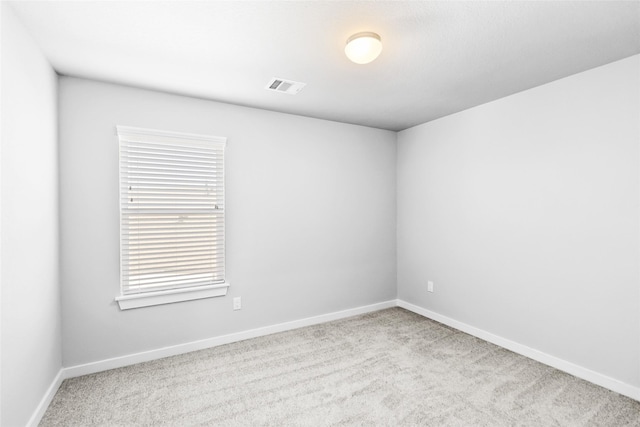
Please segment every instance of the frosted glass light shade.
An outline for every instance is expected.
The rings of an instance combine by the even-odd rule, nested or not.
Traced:
[[[380,36],[378,34],[371,32],[363,32],[352,35],[347,41],[345,52],[346,56],[353,62],[359,64],[365,64],[373,61],[378,57],[382,50],[382,45]]]

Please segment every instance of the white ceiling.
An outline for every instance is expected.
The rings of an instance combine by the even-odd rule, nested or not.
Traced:
[[[58,73],[107,81],[289,113],[394,130],[400,130],[613,61],[640,53],[640,1],[597,1],[585,2],[557,1],[528,2],[380,1],[359,2],[347,1],[249,1],[80,1],[10,2]],[[357,65],[348,61],[343,52],[346,39],[358,31],[374,31],[381,35],[384,46],[381,56],[371,64]],[[308,84],[297,96],[272,92],[263,89],[272,76],[304,82]]]

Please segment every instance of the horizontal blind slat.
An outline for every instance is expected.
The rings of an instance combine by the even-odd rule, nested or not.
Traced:
[[[160,234],[169,234],[181,232],[196,232],[211,233],[220,231],[224,228],[222,224],[216,225],[212,224],[207,226],[199,225],[201,226],[181,227],[157,227],[159,226],[149,227],[137,226],[129,227],[125,226],[124,229],[130,231],[130,234],[141,235],[145,235],[157,233]]]
[[[123,224],[123,229],[135,231],[143,233],[148,231],[150,232],[154,230],[163,230],[169,227],[178,230],[202,230],[221,229],[224,225],[218,222],[214,222],[195,224],[192,223],[187,225],[178,223],[165,222],[167,223],[132,223],[130,227],[129,224]]]
[[[128,204],[133,205],[127,210],[130,211],[137,210],[141,212],[152,208],[177,209],[183,209],[188,210],[190,209],[203,211],[210,210],[216,210],[216,206],[218,206],[217,210],[220,210],[220,206],[215,203],[210,202],[204,203],[197,201],[192,202],[190,201],[181,201],[176,200],[171,204],[172,200],[166,200],[162,201],[156,200],[152,200],[146,203],[142,201],[136,203],[135,201]]]
[[[216,174],[207,174],[196,171],[187,172],[164,170],[151,170],[139,168],[129,169],[129,177],[134,179],[137,178],[146,178],[156,180],[177,180],[192,181],[194,180],[207,182],[215,178]]]
[[[204,157],[218,154],[221,155],[222,151],[221,149],[213,147],[209,148],[205,148],[201,146],[195,146],[185,143],[184,144],[156,143],[128,141],[125,139],[122,146],[126,148],[135,148],[146,153],[153,152],[165,152],[174,155],[183,155],[188,154],[200,157]]]
[[[129,191],[129,188],[136,188],[140,190],[151,189],[158,190],[167,189],[171,189],[189,191],[200,191],[209,189],[204,184],[197,181],[184,182],[182,183],[176,181],[172,182],[163,182],[144,180],[134,180],[130,179],[127,181],[122,181],[120,189],[122,191]],[[216,184],[221,184],[223,180],[217,180],[212,182]],[[217,185],[216,188],[221,191],[224,190]]]
[[[216,238],[217,233],[210,233],[206,234],[202,233],[181,233],[168,231],[168,232],[161,234],[138,235],[129,233],[130,234],[122,240],[125,242],[139,242],[139,244],[143,244],[146,242],[151,242],[166,241],[169,243],[177,243],[195,241],[203,241],[201,240],[209,241]]]
[[[189,160],[185,160],[173,162],[169,161],[156,161],[152,158],[147,158],[127,157],[125,160],[127,161],[126,165],[122,165],[124,170],[130,170],[150,168],[182,169],[193,168],[196,170],[206,170],[211,174],[215,174],[224,169],[223,162],[211,160],[207,162],[197,162]]]
[[[211,282],[222,276],[211,273],[196,273],[192,274],[160,276],[146,275],[154,277],[147,277],[143,276],[139,277],[133,276],[135,278],[127,283],[139,286],[145,285],[162,286],[172,283],[181,283],[186,284],[195,281],[206,281]]]
[[[159,162],[184,163],[194,164],[213,165],[218,164],[222,166],[223,162],[221,156],[215,154],[211,155],[204,155],[200,154],[196,155],[173,153],[158,152],[142,151],[126,147],[120,150],[121,156],[124,160],[135,159],[157,160]]]
[[[122,208],[123,213],[131,215],[136,215],[143,214],[141,215],[156,214],[177,214],[182,213],[187,211],[183,208],[158,208],[146,207],[144,208],[134,208],[128,209]],[[189,213],[194,214],[218,214],[222,215],[224,211],[224,208],[214,209],[193,208]]]
[[[169,256],[151,257],[146,257],[136,256],[128,257],[129,265],[133,266],[142,267],[150,265],[161,265],[163,262],[177,264],[183,262],[208,261],[214,260],[219,254],[213,251],[208,251],[197,255],[191,254],[179,256],[176,253]]]
[[[141,195],[151,196],[156,195],[162,195],[167,197],[171,196],[182,197],[190,196],[199,197],[210,197],[223,192],[219,191],[213,191],[209,188],[184,188],[158,187],[154,188],[148,187],[133,186],[123,189],[123,198],[134,197]]]
[[[172,217],[170,218],[166,215],[162,217],[140,218],[137,217],[133,218],[128,218],[123,221],[124,226],[130,225],[133,227],[147,228],[156,227],[164,227],[168,225],[173,226],[177,224],[187,226],[193,226],[197,227],[202,226],[214,226],[222,223],[221,219],[219,215],[202,217],[197,220],[182,219],[178,216]]]
[[[156,251],[163,251],[168,252],[175,251],[176,253],[183,250],[191,250],[209,247],[210,248],[219,249],[224,246],[224,242],[222,242],[216,246],[212,246],[209,242],[193,242],[189,243],[177,243],[170,246],[163,244],[157,244],[135,245],[136,244],[123,245],[122,252],[128,255],[146,253],[153,253]]]
[[[146,248],[142,250],[132,248],[131,250],[125,247],[122,248],[122,255],[130,258],[137,257],[148,257],[156,255],[161,255],[174,254],[177,256],[184,254],[198,253],[204,251],[219,251],[223,249],[223,244],[218,248],[212,248],[207,244],[202,245],[189,245],[180,247],[174,246],[170,248],[163,246],[156,248]]]
[[[196,172],[196,171],[210,175],[214,175],[223,168],[221,163],[207,164],[198,164],[187,162],[183,164],[167,162],[155,162],[150,159],[129,158],[127,163],[122,169],[126,171],[147,170],[152,170],[171,171],[175,170],[180,171]]]
[[[211,279],[206,279],[196,280],[189,282],[177,283],[161,285],[157,286],[151,285],[132,285],[123,290],[123,295],[139,294],[139,293],[159,291],[170,289],[174,289],[191,288],[197,286],[204,286],[217,284],[224,283],[224,278],[215,278]]]
[[[146,267],[142,268],[131,268],[123,271],[127,271],[130,277],[135,277],[139,275],[151,274],[155,274],[174,277],[186,274],[208,273],[222,270],[222,266],[215,263],[194,263],[192,264],[186,264],[182,266]]]

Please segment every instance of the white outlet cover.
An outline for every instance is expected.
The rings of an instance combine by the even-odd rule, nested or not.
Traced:
[[[428,281],[427,284],[427,288],[428,292],[434,292],[434,285],[433,281]]]

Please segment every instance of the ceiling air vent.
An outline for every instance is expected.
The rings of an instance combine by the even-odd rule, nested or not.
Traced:
[[[295,95],[303,89],[306,85],[306,83],[296,82],[289,80],[282,79],[278,78],[273,78],[266,87],[267,90]]]

